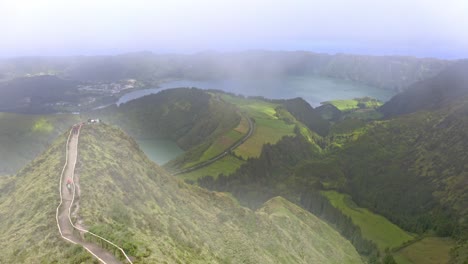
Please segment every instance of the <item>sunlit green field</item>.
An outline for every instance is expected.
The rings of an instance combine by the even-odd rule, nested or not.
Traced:
[[[348,99],[346,100],[335,100],[327,102],[333,105],[341,111],[345,111],[355,109],[359,108],[358,107],[358,100]]]
[[[185,165],[185,167],[189,167],[209,159],[223,152],[238,140],[245,136],[248,131],[249,127],[248,121],[245,117],[253,118],[255,123],[255,129],[251,137],[234,151],[235,155],[245,160],[251,157],[258,157],[262,150],[263,145],[268,143],[273,144],[277,142],[283,137],[289,135],[294,135],[294,130],[295,124],[288,124],[278,116],[276,109],[278,105],[260,100],[252,99],[247,99],[223,94],[221,97],[224,101],[235,104],[244,114],[238,126],[215,140],[203,154],[199,160]],[[215,177],[222,173],[227,175],[233,172],[243,164],[243,161],[232,156],[228,156],[208,166],[195,171],[180,175],[181,178],[193,180],[205,176],[211,176]]]
[[[321,193],[326,196],[334,207],[340,209],[343,213],[351,218],[354,224],[358,225],[361,229],[363,237],[374,242],[382,253],[387,248],[391,249],[399,246],[405,242],[415,238],[382,216],[374,213],[364,208],[360,208],[355,204],[352,201],[349,196],[333,191],[325,191]]]
[[[235,150],[235,154],[245,159],[252,157],[257,157],[260,155],[263,145],[268,143],[273,144],[278,142],[283,137],[289,135],[294,135],[294,124],[286,124],[286,122],[278,118],[276,109],[277,105],[272,103],[262,101],[253,99],[245,99],[234,97],[227,95],[223,95],[223,99],[236,105],[250,117],[255,120],[255,130],[252,136],[243,144]]]
[[[248,121],[243,117],[237,127],[229,131],[225,134],[215,139],[211,146],[206,150],[198,161],[194,163],[194,164],[208,160],[215,156],[220,154],[237,142],[239,140],[243,138],[248,131]],[[247,121],[247,127],[244,126]]]
[[[240,156],[245,159],[253,157],[257,157],[260,155],[263,145],[268,143],[272,144],[276,143],[283,137],[289,135],[293,135],[294,125],[289,125],[285,124],[282,120],[266,119],[256,119],[256,127],[254,132],[252,136],[245,143],[240,146],[235,150],[235,154]]]
[[[361,103],[366,108],[375,108],[381,106],[383,103],[379,101],[368,98],[359,98],[355,99],[335,100],[325,102],[323,103],[328,103],[333,105],[341,111],[346,111],[355,110],[361,108],[359,104]]]
[[[232,173],[240,167],[244,162],[236,158],[231,155],[229,155],[212,164],[194,171],[187,173],[182,174],[178,176],[183,179],[192,180],[196,180],[201,177],[208,176],[212,176],[215,178],[222,173],[226,175]]]
[[[450,238],[428,237],[423,239],[400,250],[394,257],[398,264],[415,264],[422,263],[429,264],[448,263],[450,256],[450,250],[455,246],[455,242]]]

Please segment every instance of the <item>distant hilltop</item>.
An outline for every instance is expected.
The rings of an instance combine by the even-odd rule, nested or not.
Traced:
[[[113,82],[128,79],[134,79],[148,85],[155,85],[164,80],[184,79],[203,80],[237,77],[260,77],[294,75],[315,75],[353,81],[384,89],[390,89],[399,91],[416,82],[434,76],[453,62],[451,61],[429,58],[421,58],[402,56],[378,56],[343,54],[337,54],[333,55],[303,51],[262,51],[258,50],[230,53],[206,52],[191,54],[156,54],[149,52],[132,53],[113,56],[41,57],[27,57],[4,59],[0,59],[0,80],[6,80],[23,76],[34,76],[42,74],[56,75],[62,78],[90,82]]]

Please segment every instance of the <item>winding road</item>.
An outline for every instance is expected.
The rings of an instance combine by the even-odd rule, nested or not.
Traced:
[[[57,224],[61,237],[71,243],[74,244],[80,245],[102,263],[106,264],[123,263],[116,258],[116,257],[106,250],[98,245],[84,240],[84,234],[87,233],[105,241],[121,251],[129,263],[133,263],[131,261],[122,249],[113,243],[74,224],[71,218],[72,210],[73,206],[78,206],[75,196],[78,185],[78,179],[75,179],[75,168],[78,156],[78,143],[80,131],[82,124],[73,126],[68,137],[66,149],[66,161],[61,174],[59,189],[61,201],[57,209],[56,216]],[[70,191],[67,187],[67,182],[70,178],[72,182]]]
[[[185,169],[175,172],[172,173],[173,176],[177,175],[190,172],[207,166],[223,158],[229,154],[231,152],[241,145],[248,139],[251,137],[255,129],[255,125],[253,121],[248,116],[244,115],[244,116],[248,121],[249,125],[249,129],[247,133],[243,138],[239,140],[223,152],[212,158],[208,160]]]

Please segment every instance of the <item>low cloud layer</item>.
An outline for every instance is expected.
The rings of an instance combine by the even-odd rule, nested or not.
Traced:
[[[465,27],[468,23],[468,2],[461,0],[436,1],[408,0],[382,1],[365,0],[343,1],[339,0],[321,1],[295,0],[289,1],[261,0],[257,1],[237,0],[218,1],[214,0],[191,1],[187,0],[157,1],[133,0],[70,1],[52,0],[6,0],[0,2],[0,30],[2,34],[0,46],[0,56],[108,54],[145,50],[156,52],[177,52],[188,53],[203,50],[218,50],[223,51],[253,49],[292,50],[308,50],[333,53],[337,52],[375,54],[396,54],[452,58],[468,57],[468,32]]]

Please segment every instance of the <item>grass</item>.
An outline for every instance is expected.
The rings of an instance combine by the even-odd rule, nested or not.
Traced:
[[[247,119],[243,115],[239,124],[234,130],[238,132],[238,133],[245,134],[249,131],[249,123]]]
[[[121,132],[103,125],[83,127],[80,145],[80,160],[78,166],[82,191],[80,213],[87,227],[121,245],[136,258],[135,263],[285,263],[362,263],[360,257],[350,243],[344,239],[330,226],[311,214],[283,199],[277,198],[263,208],[255,211],[242,207],[228,195],[209,191],[187,184],[167,174],[150,161],[138,150],[135,142]]]
[[[343,245],[336,237],[331,226],[327,225],[321,225],[317,223],[318,218],[310,213],[304,214],[303,209],[281,197],[275,197],[266,202],[261,209],[257,210],[260,212],[269,215],[269,220],[279,226],[283,231],[292,229],[296,229],[298,232],[305,231],[302,237],[291,237],[288,239],[301,243],[301,248],[305,248],[309,244],[314,244],[318,251],[326,254],[330,259],[321,259],[315,258],[313,259],[303,258],[299,261],[302,263],[324,263],[329,261],[333,262],[336,261],[336,250],[342,250],[346,252],[344,257],[335,263],[347,263],[349,262],[362,263],[361,259],[351,259],[354,254],[354,250],[350,250],[351,243],[348,240],[346,245]],[[284,256],[281,262],[292,263],[298,260],[291,256]],[[313,229],[315,233],[307,234],[309,228]],[[331,243],[332,247],[327,249],[327,243]],[[292,247],[290,251],[294,251]],[[295,224],[300,222],[300,225]]]
[[[68,129],[71,125],[79,121],[79,116],[67,114],[53,115],[29,115],[6,113],[0,113],[0,174],[13,174],[33,159],[40,153],[45,150],[48,145],[61,133]]]
[[[191,167],[189,166],[208,160],[222,153],[238,141],[244,137],[248,130],[248,121],[243,117],[237,127],[218,137],[214,141],[210,146],[203,154],[198,161],[197,161],[185,166]],[[247,124],[247,131],[243,132],[245,124],[244,126],[242,119],[244,119]]]
[[[94,263],[91,256],[82,247],[76,247],[60,238],[55,218],[56,208],[59,202],[58,184],[61,170],[65,161],[65,144],[67,135],[63,134],[52,144],[50,148],[40,155],[31,163],[23,168],[17,175],[2,179],[0,185],[0,263],[63,263],[65,259],[67,263]]]
[[[382,253],[387,249],[395,248],[408,241],[414,239],[414,236],[406,232],[382,216],[374,213],[364,208],[360,208],[355,204],[352,201],[348,195],[342,194],[335,191],[325,191],[321,193],[328,198],[332,205],[340,210],[352,219],[353,223],[360,227],[363,237],[374,242]]]
[[[383,118],[383,114],[379,112],[375,109],[371,109],[365,108],[367,109],[357,109],[354,111],[346,115],[346,117],[359,119],[366,120],[377,120]]]
[[[278,142],[282,137],[290,135],[294,135],[294,125],[287,125],[284,121],[276,119],[255,119],[255,130],[253,134],[245,143],[241,145],[235,150],[235,154],[245,159],[251,158],[255,158],[260,156],[263,145],[268,144],[274,144]]]
[[[248,99],[226,95],[222,95],[223,100],[234,104],[249,116],[255,120],[255,130],[252,136],[243,144],[235,150],[235,154],[245,159],[253,157],[257,157],[260,155],[263,145],[270,143],[271,144],[277,143],[283,136],[294,135],[294,124],[288,124],[278,116],[276,109],[279,105],[255,99]]]
[[[177,176],[183,179],[191,180],[195,181],[199,178],[206,176],[211,176],[215,178],[222,173],[227,175],[236,171],[236,170],[245,162],[236,158],[231,155],[228,155],[214,163],[210,165],[197,170],[179,175]]]
[[[375,99],[369,98],[370,97],[366,97],[362,98],[349,99],[339,100],[334,100],[321,103],[324,104],[331,104],[333,105],[341,111],[346,112],[346,111],[350,111],[362,108],[369,108],[373,109],[381,106],[383,103]],[[363,107],[360,106],[362,105]]]
[[[284,113],[276,110],[279,105],[255,99],[247,99],[229,95],[223,94],[219,96],[225,101],[235,105],[247,116],[255,120],[255,129],[251,137],[244,143],[234,150],[235,155],[244,159],[259,157],[264,144],[276,144],[283,136],[294,135],[294,130],[295,124],[285,122],[282,118],[294,119],[288,112]],[[224,151],[247,133],[249,128],[248,120],[243,116],[237,127],[234,128],[215,140],[197,161],[184,164],[184,169],[204,161],[208,160]],[[242,161],[231,156],[228,156],[206,167],[186,174],[179,175],[180,178],[194,180],[200,177],[209,176],[217,177],[221,173],[227,175],[233,172],[243,164]],[[312,135],[304,131],[305,127],[302,124],[304,136],[312,141]]]
[[[77,174],[80,178],[80,207],[78,212],[84,226],[123,247],[134,259],[133,263],[344,263],[362,263],[360,257],[350,243],[331,227],[310,213],[282,198],[275,198],[256,212],[242,207],[228,195],[209,191],[187,184],[169,175],[145,156],[139,149],[137,143],[119,130],[103,124],[83,127],[80,138]],[[64,145],[67,135],[63,135],[50,148],[17,176],[1,182],[0,209],[0,263],[97,263],[83,249],[66,242],[59,237],[55,220],[55,209],[58,203],[58,179],[64,160]]]
[[[449,238],[433,237],[428,237],[421,240],[402,249],[397,253],[393,256],[398,264],[415,264],[422,263],[429,264],[448,263],[450,259],[450,251],[455,245],[455,241]]]
[[[345,100],[334,100],[325,102],[333,105],[341,111],[347,111],[360,108],[358,106],[358,101],[353,99],[349,99]]]
[[[49,120],[44,117],[42,117],[35,121],[32,130],[34,132],[51,133],[54,129],[54,127]]]

